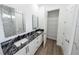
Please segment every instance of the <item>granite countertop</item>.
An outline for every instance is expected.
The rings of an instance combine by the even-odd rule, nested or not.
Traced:
[[[1,45],[4,55],[12,55],[19,51],[21,49],[28,44],[37,37],[45,31],[42,29],[37,29],[37,30],[30,32],[26,34],[24,34],[14,38],[14,39],[9,40],[5,42],[2,42]],[[24,39],[25,38],[29,40],[27,41],[26,42],[22,44],[18,47],[15,46],[14,43],[19,41],[20,40]],[[37,32],[40,31],[40,33]]]

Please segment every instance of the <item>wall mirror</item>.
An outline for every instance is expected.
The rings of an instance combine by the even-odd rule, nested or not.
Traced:
[[[15,9],[7,6],[1,5],[0,4],[1,17],[0,15],[3,25],[3,26],[5,37],[10,37],[15,35],[20,34],[24,32],[25,32],[25,27],[24,29],[25,24],[24,26],[23,14],[15,11]]]
[[[33,15],[32,16],[32,28],[33,30],[38,29],[39,25],[39,21],[37,16]]]

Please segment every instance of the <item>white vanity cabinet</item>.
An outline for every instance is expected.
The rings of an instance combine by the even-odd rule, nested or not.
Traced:
[[[42,35],[40,35],[31,42],[30,43],[28,46],[29,46],[29,52],[26,54],[33,55],[34,55],[37,50],[40,46],[42,42]]]
[[[34,55],[35,53],[42,43],[43,39],[42,41],[42,34],[40,35],[28,44],[16,53],[14,54],[17,55]]]

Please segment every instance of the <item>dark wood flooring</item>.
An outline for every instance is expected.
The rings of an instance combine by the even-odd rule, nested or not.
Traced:
[[[47,47],[43,47],[43,44],[41,45],[35,54],[36,55],[63,55],[63,52],[61,47],[56,45],[56,41],[55,40],[47,39],[46,46]]]

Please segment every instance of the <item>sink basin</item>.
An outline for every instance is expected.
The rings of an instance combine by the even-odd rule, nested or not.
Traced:
[[[38,34],[42,33],[40,32],[42,31],[37,31]]]
[[[14,43],[14,46],[15,44],[17,48],[18,47],[22,44],[23,44],[29,40],[25,38],[23,39],[22,39]]]

